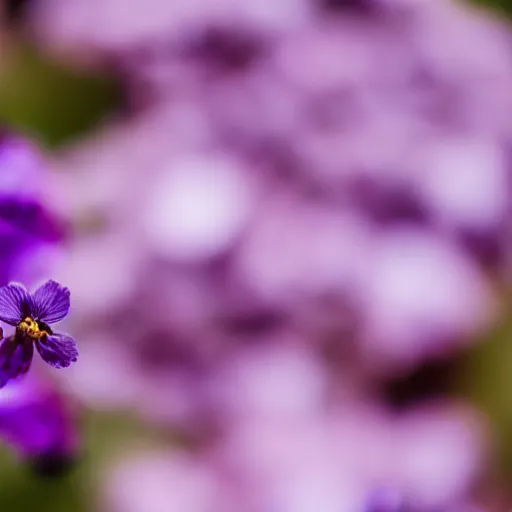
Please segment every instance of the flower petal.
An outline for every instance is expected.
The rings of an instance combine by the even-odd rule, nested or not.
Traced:
[[[27,372],[30,368],[33,356],[33,344],[31,340],[27,338],[23,338],[20,340],[14,336],[5,339],[0,346],[0,388],[4,386],[10,380],[19,377]]]
[[[32,297],[33,307],[33,315],[35,319],[40,320],[48,324],[52,324],[61,320],[68,314],[70,306],[70,293],[69,289],[52,280],[49,280],[39,288],[35,292]]]
[[[66,368],[78,359],[78,352],[75,340],[71,336],[55,333],[55,334],[46,336],[46,337],[36,341],[36,347],[43,360],[55,368]]]
[[[25,317],[30,315],[31,311],[31,299],[29,294],[25,287],[19,284],[12,283],[8,285],[0,288],[0,320],[11,325],[16,325]]]

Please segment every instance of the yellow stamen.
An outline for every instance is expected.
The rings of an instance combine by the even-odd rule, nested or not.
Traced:
[[[47,331],[41,329],[36,321],[30,317],[26,317],[25,319],[18,324],[18,328],[22,331],[29,337],[33,339],[40,339],[47,335]]]

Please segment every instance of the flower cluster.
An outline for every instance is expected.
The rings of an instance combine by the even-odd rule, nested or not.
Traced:
[[[146,512],[153,510],[222,511],[336,512],[372,510],[454,511],[475,509],[471,492],[483,470],[488,433],[485,420],[466,403],[458,403],[424,383],[426,404],[406,378],[430,361],[444,359],[470,344],[491,326],[500,306],[491,283],[503,272],[510,221],[510,116],[512,81],[509,28],[456,2],[269,0],[152,0],[128,6],[125,0],[41,0],[31,13],[31,25],[40,41],[81,62],[115,62],[126,86],[126,114],[61,154],[56,166],[75,170],[66,180],[69,210],[82,230],[74,238],[63,279],[72,289],[79,314],[74,320],[84,340],[80,364],[65,374],[70,388],[96,408],[131,408],[147,421],[180,431],[197,449],[187,452],[128,454],[105,484],[105,497],[113,511]],[[399,403],[391,388],[404,379],[406,392]]]

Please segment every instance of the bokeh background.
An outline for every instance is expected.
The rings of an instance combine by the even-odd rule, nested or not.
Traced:
[[[5,510],[139,512],[442,512],[508,511],[512,509],[512,327],[510,315],[512,221],[512,2],[470,3],[428,0],[4,0],[0,38],[0,121],[30,148],[1,143],[0,166],[5,176],[17,175],[15,194],[27,193],[59,227],[58,235],[49,237],[45,225],[8,217],[9,245],[0,229],[4,259],[16,262],[4,270],[2,280],[21,279],[30,287],[51,276],[71,288],[73,309],[65,328],[78,340],[81,356],[76,366],[60,371],[35,366],[26,380],[0,391],[0,507]],[[30,444],[37,427],[45,431],[42,444]],[[1,179],[2,198],[13,180]]]

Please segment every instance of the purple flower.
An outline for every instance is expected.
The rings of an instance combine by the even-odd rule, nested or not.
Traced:
[[[16,327],[15,334],[5,339],[0,348],[0,387],[5,385],[9,380],[25,374],[30,367],[32,360],[34,343],[43,360],[55,368],[65,368],[77,360],[78,354],[75,340],[71,336],[52,332],[50,325],[60,321],[68,314],[70,303],[70,294],[69,289],[50,279],[32,294],[28,292],[24,286],[12,283],[0,289],[0,320],[8,324]]]

